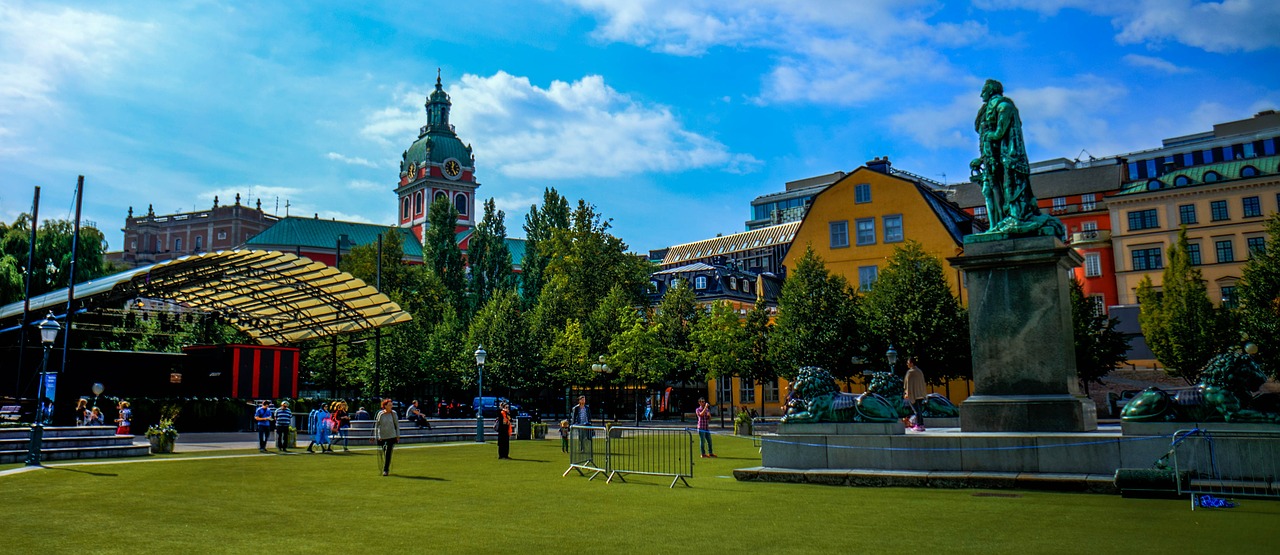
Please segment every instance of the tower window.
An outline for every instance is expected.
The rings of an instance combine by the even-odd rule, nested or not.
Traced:
[[[458,194],[455,198],[455,206],[457,210],[460,215],[464,215],[468,214],[468,198],[466,194]]]
[[[415,196],[415,213],[422,214],[424,209],[424,195],[422,191],[418,191]]]

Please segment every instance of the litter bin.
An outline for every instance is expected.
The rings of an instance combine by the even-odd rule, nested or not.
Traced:
[[[529,415],[525,413],[520,413],[516,419],[516,440],[531,440],[531,419]]]

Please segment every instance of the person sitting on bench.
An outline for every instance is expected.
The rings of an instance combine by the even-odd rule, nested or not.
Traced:
[[[420,409],[418,400],[414,400],[406,411],[408,420],[415,423],[418,429],[426,428],[427,429],[431,429],[431,425],[430,423]]]

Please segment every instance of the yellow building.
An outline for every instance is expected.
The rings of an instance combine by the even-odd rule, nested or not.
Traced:
[[[829,271],[843,276],[862,290],[868,290],[896,247],[910,239],[919,242],[925,250],[943,260],[962,254],[964,236],[972,232],[973,217],[947,202],[942,192],[925,184],[915,176],[894,170],[888,159],[877,158],[840,179],[813,197],[783,262],[785,268],[794,268],[808,245],[823,259]],[[759,411],[763,401],[764,415],[781,415],[780,399],[785,391],[785,384],[755,384],[735,378],[723,386],[712,381],[712,402],[722,406],[746,406]],[[957,404],[969,395],[969,383],[960,381],[930,390],[946,395]],[[946,273],[950,287],[965,302],[960,271],[952,269]]]
[[[1142,182],[1136,182],[1117,195],[1108,198],[1112,225],[1117,287],[1121,304],[1137,304],[1136,289],[1143,278],[1149,276],[1157,289],[1161,286],[1168,248],[1177,241],[1179,229],[1186,225],[1189,242],[1191,263],[1200,269],[1212,301],[1230,304],[1235,301],[1235,287],[1250,252],[1265,245],[1264,220],[1280,208],[1280,156],[1265,156],[1182,169]]]

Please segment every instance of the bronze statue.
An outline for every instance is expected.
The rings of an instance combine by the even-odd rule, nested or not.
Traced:
[[[997,234],[1008,236],[1023,235],[1051,235],[1061,237],[1065,235],[1065,228],[1058,218],[1040,212],[1030,184],[1030,166],[1027,156],[1018,109],[1011,99],[1003,95],[1003,85],[998,81],[989,78],[984,85],[981,94],[984,102],[975,119],[975,131],[979,134],[980,157],[970,162],[971,178],[980,185],[984,197],[990,225],[986,235]]]

